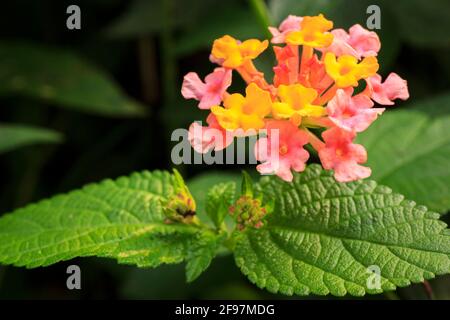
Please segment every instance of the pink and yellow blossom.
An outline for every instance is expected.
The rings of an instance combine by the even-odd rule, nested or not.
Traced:
[[[339,89],[333,99],[329,101],[326,109],[330,120],[339,128],[352,132],[361,132],[367,129],[373,121],[375,121],[378,115],[382,114],[385,109],[383,108],[372,108],[374,105],[370,98],[365,95],[361,94],[353,96],[353,88],[346,91]]]
[[[375,32],[367,30],[358,24],[356,24],[350,28],[348,33],[343,29],[336,29],[331,32],[335,38],[329,47],[322,49],[322,52],[333,52],[336,56],[349,55],[359,59],[362,57],[376,56],[381,48],[381,44],[378,36]]]
[[[302,147],[309,142],[307,134],[289,121],[277,120],[267,120],[266,125],[267,133],[267,137],[260,138],[255,145],[255,153],[256,159],[262,163],[257,166],[257,170],[262,174],[275,174],[286,181],[292,181],[293,177],[291,170],[298,172],[305,170],[305,164],[309,157],[308,152]],[[277,135],[276,139],[272,139],[275,134]]]
[[[334,170],[336,180],[340,182],[347,182],[366,178],[371,175],[371,169],[360,165],[361,164],[367,162],[367,153],[364,147],[358,144],[354,144],[353,141],[356,135],[355,133],[343,130],[337,127],[333,127],[322,133],[325,144],[318,152],[322,165],[326,170]]]
[[[231,70],[223,68],[216,68],[213,73],[210,74],[205,77],[204,83],[195,72],[191,72],[185,75],[181,92],[185,99],[194,99],[199,101],[199,109],[210,109],[210,107],[221,103],[228,87],[231,85],[232,78],[232,74]]]
[[[300,25],[303,19],[302,17],[291,15],[289,15],[286,19],[282,21],[279,27],[280,28],[270,27],[268,28],[273,37],[272,36],[271,43],[275,44],[278,44],[285,43],[285,38],[287,34],[293,31],[299,31],[300,29]]]
[[[233,141],[234,136],[233,136],[232,132],[227,131],[221,127],[217,121],[216,117],[211,113],[206,120],[208,126],[202,126],[197,122],[192,123],[189,129],[188,135],[188,139],[194,150],[200,153],[206,153],[211,150],[218,151],[222,150],[229,146]]]
[[[382,81],[382,77],[377,74],[367,79],[367,87],[369,92],[369,96],[376,102],[383,105],[393,105],[395,99],[407,100],[409,97],[407,82],[395,73],[391,73],[383,83]]]
[[[262,174],[275,174],[285,181],[292,181],[294,172],[302,172],[310,155],[304,147],[309,145],[318,152],[319,159],[326,170],[333,170],[336,181],[345,182],[367,178],[371,173],[370,168],[361,165],[367,161],[367,153],[363,146],[354,143],[356,136],[368,128],[386,109],[375,106],[374,102],[384,105],[392,105],[395,99],[406,100],[409,96],[407,82],[392,72],[384,82],[378,73],[379,65],[376,57],[381,47],[380,41],[375,32],[367,30],[358,24],[353,26],[347,31],[333,28],[333,22],[321,15],[304,17],[289,16],[276,28],[269,29],[273,36],[271,42],[280,46],[273,46],[277,63],[274,67],[274,77],[271,84],[253,62],[267,47],[269,42],[255,39],[240,41],[228,35],[214,41],[210,57],[211,62],[221,65],[202,82],[196,73],[189,73],[184,80],[182,91],[184,97],[198,100],[200,109],[209,109],[207,120],[208,126],[204,127],[197,123],[190,125],[189,139],[194,149],[200,152],[225,149],[237,137],[261,134],[257,130],[264,130],[267,135],[259,137],[255,147],[255,158],[261,162],[256,168]],[[230,86],[232,72],[238,73],[246,83],[245,95],[238,93],[226,93]],[[355,93],[365,83],[367,87],[360,93]]]

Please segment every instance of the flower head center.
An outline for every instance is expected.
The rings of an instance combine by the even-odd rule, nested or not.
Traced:
[[[337,150],[336,148],[336,154],[337,156],[342,157],[344,154],[344,150],[342,148],[338,148]]]
[[[341,75],[345,75],[349,73],[352,69],[352,67],[350,66],[343,66],[342,68],[341,66],[340,73]]]
[[[280,147],[279,152],[280,155],[284,155],[288,153],[288,148],[286,144],[284,144]]]

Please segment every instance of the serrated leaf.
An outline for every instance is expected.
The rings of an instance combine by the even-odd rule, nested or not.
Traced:
[[[97,256],[115,258],[121,263],[134,264],[141,267],[154,267],[162,263],[178,263],[194,255],[193,248],[202,249],[210,241],[214,241],[217,236],[207,229],[195,224],[167,223],[164,213],[164,205],[179,192],[179,183],[173,175],[161,171],[149,172],[145,171],[115,180],[106,180],[97,184],[92,184],[78,190],[30,205],[0,218],[0,263],[31,267],[45,266],[61,261],[80,256]]]
[[[3,153],[11,151],[15,149],[30,145],[45,143],[60,143],[63,138],[61,134],[55,131],[48,129],[25,125],[14,124],[0,123],[0,153]]]
[[[252,197],[253,195],[253,182],[249,174],[245,171],[243,171],[242,174],[241,193],[243,195]]]
[[[186,271],[186,278],[189,283],[193,281],[200,276],[200,274],[208,268],[212,260],[215,256],[220,245],[225,238],[225,235],[218,236],[214,234],[213,236],[209,235],[210,236],[205,237],[193,245],[187,258]]]
[[[206,173],[200,174],[190,179],[187,184],[192,195],[196,202],[197,208],[197,214],[202,221],[207,221],[208,217],[206,213],[206,209],[207,197],[208,191],[216,185],[222,183],[232,182],[236,185],[240,184],[241,178],[240,174],[231,172],[232,173],[228,173],[216,171],[211,171]]]
[[[404,195],[441,213],[447,212],[450,208],[450,93],[432,99],[417,103],[401,110],[389,110],[367,130],[358,136],[358,142],[364,145],[368,152],[368,164],[372,169],[372,179],[391,188]]]
[[[145,114],[143,106],[125,95],[115,82],[105,73],[71,52],[59,49],[26,43],[16,42],[1,42],[0,47],[0,96],[15,94],[41,99],[61,107],[98,115],[114,117],[120,117],[141,116]]]
[[[438,219],[439,215],[410,201],[373,181],[361,181],[344,184],[335,182],[331,171],[323,171],[319,165],[311,165],[301,174],[296,174],[293,183],[284,182],[275,177],[263,177],[257,187],[258,192],[275,201],[275,211],[269,216],[267,225],[259,229],[250,229],[238,235],[235,254],[237,264],[253,283],[272,292],[303,295],[309,294],[342,296],[346,294],[361,296],[367,293],[378,293],[422,281],[450,271],[450,238],[446,224]],[[380,289],[372,285],[373,269],[380,268]]]
[[[233,204],[236,192],[236,182],[226,182],[228,183],[223,183],[213,186],[208,192],[206,198],[206,213],[213,222],[216,228],[220,228],[224,219],[228,212],[229,207]]]

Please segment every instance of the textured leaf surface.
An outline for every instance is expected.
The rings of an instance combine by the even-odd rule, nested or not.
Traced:
[[[200,174],[187,181],[188,186],[190,191],[196,202],[197,207],[197,211],[199,218],[203,221],[208,221],[208,216],[206,212],[207,195],[210,189],[219,184],[224,183],[233,182],[236,186],[240,185],[241,178],[240,174],[236,173],[227,173],[216,171],[211,171],[206,173]]]
[[[361,134],[357,140],[367,148],[368,154],[368,164],[372,169],[372,179],[391,188],[407,197],[427,206],[433,210],[444,213],[450,209],[450,94],[439,97],[412,105],[402,110],[389,110],[365,132]]]
[[[141,267],[153,267],[163,263],[178,263],[192,255],[192,247],[201,250],[217,240],[213,233],[196,226],[178,223],[164,224],[163,205],[177,193],[175,177],[167,172],[156,171],[139,173],[113,181],[109,180],[87,186],[79,190],[31,205],[0,218],[0,263],[31,267],[44,266],[63,260],[67,260],[79,256],[98,256],[116,258],[120,263],[134,264]]]
[[[33,127],[24,125],[12,124],[0,123],[0,153],[6,152],[22,147],[35,144],[44,143],[58,143],[62,141],[62,135],[55,131],[43,128]]]
[[[190,249],[187,257],[186,272],[186,277],[188,282],[194,281],[200,274],[208,268],[212,260],[216,255],[218,249],[224,239],[224,234],[221,236],[211,235],[212,234],[204,237],[195,243],[193,243]]]
[[[15,43],[1,42],[0,47],[0,96],[15,94],[20,94],[54,103],[58,106],[69,108],[74,110],[112,117],[127,116],[142,116],[145,110],[142,106],[125,95],[114,81],[105,73],[69,52],[58,49],[24,43]]]
[[[237,264],[250,280],[262,288],[290,295],[329,294],[340,296],[348,294],[359,296],[369,293],[378,293],[425,280],[450,271],[450,236],[444,222],[438,220],[439,216],[393,192],[386,187],[379,186],[373,181],[362,181],[346,184],[336,183],[331,172],[323,171],[318,165],[311,165],[304,173],[296,175],[292,184],[284,182],[275,177],[263,177],[257,188],[264,198],[275,200],[275,209],[266,226],[260,229],[248,229],[245,233],[238,235],[235,256]],[[381,290],[367,284],[372,284],[373,274],[367,268],[377,266],[381,272]]]
[[[206,202],[206,213],[214,223],[216,227],[220,227],[225,217],[228,212],[229,207],[233,204],[236,192],[236,182],[229,182],[227,183],[223,183],[216,185],[209,190],[207,195]]]

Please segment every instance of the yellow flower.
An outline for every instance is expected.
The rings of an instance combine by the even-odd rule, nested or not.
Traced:
[[[251,129],[257,130],[264,127],[264,122],[263,118],[269,114],[271,110],[272,102],[271,97],[269,92],[259,88],[255,83],[252,83],[246,87],[246,98],[240,94],[233,94],[224,99],[224,107],[218,106],[211,107],[211,111],[216,117],[221,127],[228,130],[242,129],[245,131]]]
[[[333,22],[327,19],[321,14],[318,16],[305,16],[300,24],[300,30],[291,32],[287,34],[286,39],[286,43],[293,45],[304,45],[316,48],[328,47],[333,41],[334,36],[330,33],[326,32],[333,28]]]
[[[237,68],[243,65],[247,61],[254,59],[260,55],[268,46],[268,41],[266,40],[262,41],[262,42],[256,39],[250,39],[245,41],[241,43],[229,35],[224,36],[215,40],[213,44],[212,52],[211,53],[214,58],[217,59],[223,60],[222,66],[229,68]]]
[[[336,59],[334,54],[330,52],[326,54],[324,61],[327,74],[334,80],[338,88],[343,88],[351,86],[356,87],[360,79],[366,78],[375,75],[379,67],[376,57],[371,56],[364,58],[359,64],[357,58],[350,55],[343,55]]]
[[[323,107],[312,104],[318,95],[315,89],[305,87],[300,84],[294,84],[292,85],[280,85],[278,88],[278,96],[281,101],[273,103],[272,110],[274,117],[279,118],[289,118],[293,117],[298,118],[298,116],[303,117],[320,117],[325,115],[327,110]]]

